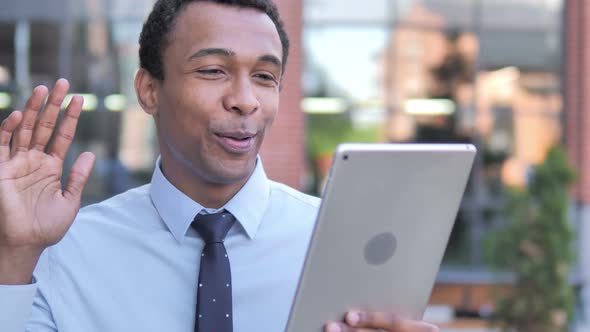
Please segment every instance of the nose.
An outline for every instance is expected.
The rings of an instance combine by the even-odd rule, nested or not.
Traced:
[[[255,112],[260,108],[260,104],[250,81],[247,77],[242,79],[236,79],[224,97],[223,101],[225,109],[229,111],[235,111],[242,115],[247,115]]]

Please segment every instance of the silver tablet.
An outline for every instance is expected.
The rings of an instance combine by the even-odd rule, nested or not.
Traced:
[[[412,319],[421,319],[427,304],[467,182],[476,150],[471,144],[344,144],[337,148],[322,202],[287,327],[287,332],[321,332],[326,321],[341,321],[345,312],[352,309],[391,311]]]

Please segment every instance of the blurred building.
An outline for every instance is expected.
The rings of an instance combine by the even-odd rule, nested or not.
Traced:
[[[528,168],[542,161],[549,146],[565,143],[579,174],[576,189],[572,192],[573,220],[579,233],[580,267],[575,274],[581,282],[587,309],[590,305],[590,260],[590,209],[590,152],[587,148],[590,100],[586,90],[589,86],[590,43],[585,36],[590,32],[590,5],[583,0],[277,0],[293,43],[282,94],[281,110],[261,154],[270,177],[311,193],[319,194],[336,144],[346,141],[385,142],[469,142],[477,145],[480,152],[453,231],[432,303],[449,305],[470,315],[485,311],[491,300],[485,286],[494,283],[485,259],[483,244],[489,231],[502,225],[503,192],[508,185],[525,185]],[[96,153],[100,158],[85,195],[85,203],[94,202],[149,180],[157,152],[153,121],[140,110],[134,95],[133,78],[138,65],[137,42],[142,23],[154,0],[25,0],[15,1],[0,0],[0,119],[21,106],[33,86],[40,84],[52,85],[56,78],[65,77],[71,80],[73,92],[86,94],[85,110],[71,156],[88,149]]]
[[[576,125],[580,136],[585,126],[570,108],[571,104],[580,105],[580,99],[566,100],[563,91],[574,85],[578,87],[576,99],[584,95],[582,83],[569,83],[570,77],[564,74],[566,50],[577,54],[576,63],[585,57],[580,48],[589,28],[580,25],[589,9],[582,0],[573,3],[560,0],[386,0],[356,1],[305,1],[304,20],[304,59],[303,87],[306,98],[302,108],[307,116],[308,155],[314,175],[310,190],[321,190],[326,161],[335,144],[342,141],[411,142],[468,142],[477,145],[479,152],[455,226],[431,302],[453,306],[457,312],[470,316],[487,313],[494,302],[491,285],[502,281],[491,274],[485,253],[487,235],[505,222],[502,211],[506,187],[526,185],[531,167],[543,161],[549,147],[566,143],[568,150],[581,149],[584,140],[575,137],[570,127]],[[584,286],[590,275],[584,270],[589,261],[587,248],[579,258],[581,268],[573,273]],[[587,242],[590,237],[584,235],[584,227],[578,227],[579,244]],[[577,67],[569,71],[582,80],[586,77],[584,70]],[[574,213],[574,224],[584,225],[584,215]],[[576,194],[571,197],[574,207],[584,201]],[[570,35],[573,28],[577,33],[575,41],[568,43]],[[575,162],[583,178],[588,170]],[[573,27],[566,30],[565,21]],[[590,291],[583,300],[590,300]]]

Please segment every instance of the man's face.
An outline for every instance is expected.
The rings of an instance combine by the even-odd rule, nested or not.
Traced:
[[[179,16],[169,36],[169,43],[163,54],[164,78],[159,88],[156,118],[164,170],[170,162],[174,167],[209,184],[232,184],[245,182],[254,168],[257,155],[266,132],[271,126],[279,106],[279,84],[281,77],[281,62],[282,50],[279,35],[272,21],[265,13],[255,10],[204,2],[196,2],[188,5]]]

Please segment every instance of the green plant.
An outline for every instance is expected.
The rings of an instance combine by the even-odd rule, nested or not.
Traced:
[[[318,114],[308,115],[307,125],[308,139],[307,137],[308,150],[312,158],[328,153],[332,154],[338,144],[344,140],[344,136],[350,131],[352,127],[348,115],[344,113],[338,114]]]
[[[313,158],[327,154],[332,155],[338,144],[346,142],[378,142],[378,127],[374,125],[363,127],[354,127],[348,113],[341,113],[339,114],[330,114],[308,115],[307,130],[308,133],[307,146],[310,156]]]
[[[573,289],[569,279],[571,267],[574,257],[572,248],[574,237],[568,217],[568,185],[574,180],[574,172],[569,165],[563,148],[555,147],[549,151],[544,162],[536,167],[526,188],[512,188],[508,190],[506,208],[507,225],[491,236],[489,243],[489,256],[495,267],[511,271],[515,278],[514,283],[508,292],[498,297],[492,321],[499,324],[506,330],[515,330],[521,332],[548,332],[567,331],[569,322],[572,316],[575,299]]]

